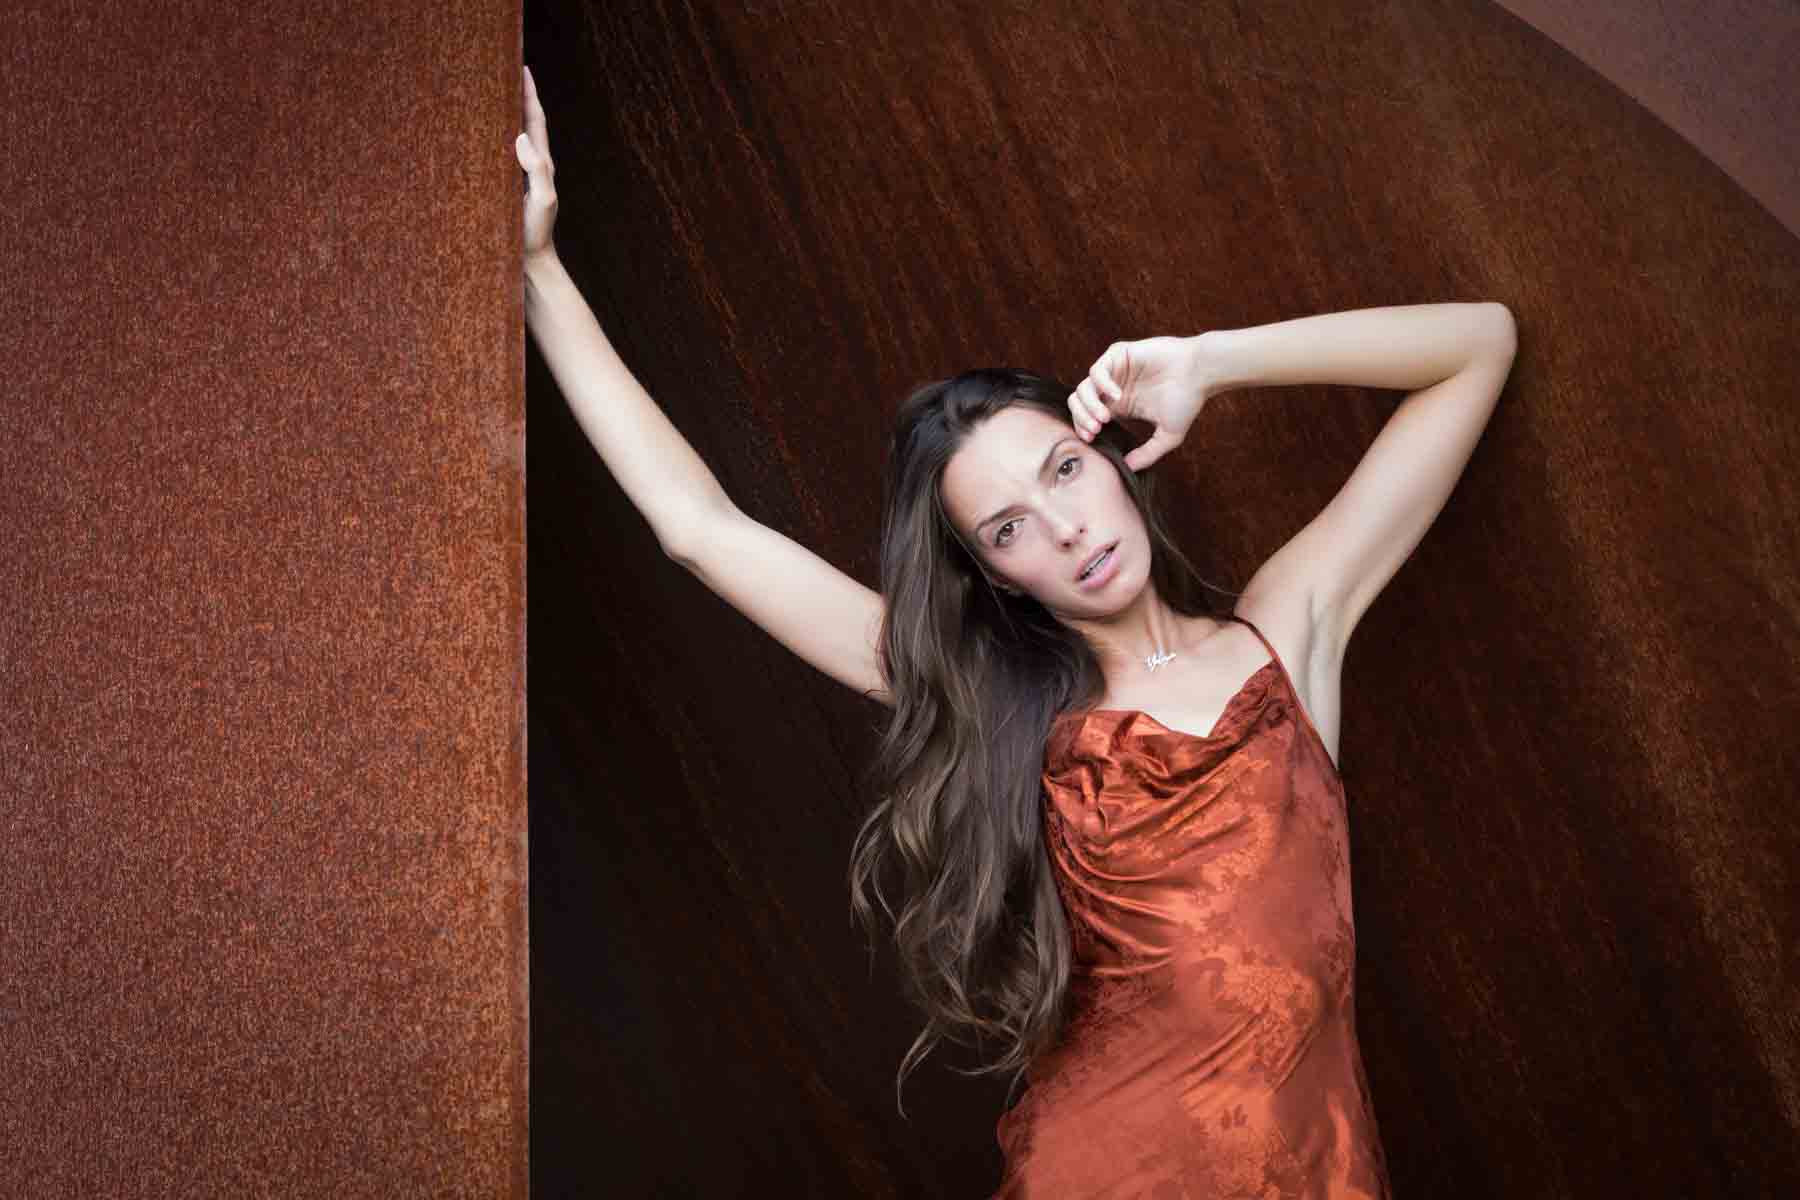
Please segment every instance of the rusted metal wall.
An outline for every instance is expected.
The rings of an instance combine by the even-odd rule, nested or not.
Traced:
[[[1352,639],[1344,681],[1342,763],[1352,808],[1362,1042],[1398,1196],[1776,1195],[1800,1185],[1800,1035],[1794,1026],[1800,613],[1795,334],[1800,240],[1691,141],[1505,7],[1465,2],[668,5],[608,2],[546,4],[525,38],[558,155],[562,254],[627,361],[747,511],[873,585],[883,436],[908,388],[970,366],[1004,362],[1076,377],[1109,341],[1388,303],[1498,298],[1518,317],[1520,352],[1496,415],[1448,507]],[[624,1194],[980,1195],[997,1180],[1000,1088],[927,1062],[896,1116],[892,1075],[918,1024],[848,922],[844,874],[880,710],[806,667],[666,559],[533,366],[533,648],[535,1162],[544,1181],[603,1181]],[[1396,394],[1301,387],[1224,395],[1166,467],[1180,536],[1208,577],[1236,587],[1333,495],[1395,407]],[[1767,4],[1733,5],[1719,44],[1781,14]],[[1777,102],[1772,154],[1791,143],[1794,107]]]
[[[518,7],[467,3],[79,3],[8,6],[0,99],[9,132],[0,210],[0,320],[10,364],[0,419],[0,549],[8,590],[0,625],[0,820],[7,851],[0,892],[0,1191],[7,1196],[524,1196],[527,1187],[522,329],[518,272]]]

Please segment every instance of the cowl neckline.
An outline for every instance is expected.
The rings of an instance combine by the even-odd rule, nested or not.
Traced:
[[[1138,708],[1092,708],[1066,711],[1055,719],[1046,746],[1046,765],[1051,768],[1089,749],[1097,756],[1111,758],[1134,752],[1150,754],[1180,752],[1183,757],[1196,754],[1204,758],[1209,750],[1231,744],[1248,729],[1268,706],[1275,681],[1283,675],[1278,663],[1273,657],[1244,681],[1226,704],[1209,734],[1201,735],[1168,726],[1146,711]]]

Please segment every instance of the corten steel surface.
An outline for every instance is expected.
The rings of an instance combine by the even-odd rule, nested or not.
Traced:
[[[1787,1195],[1800,1186],[1800,1036],[1796,1030],[1800,612],[1795,333],[1800,241],[1723,170],[1634,99],[1502,7],[1479,3],[1308,3],[777,5],[558,4],[528,15],[526,48],[547,105],[562,208],[558,245],[616,345],[745,510],[873,585],[881,455],[893,408],[912,385],[973,365],[1012,362],[1076,378],[1109,341],[1389,303],[1498,298],[1518,316],[1520,355],[1490,427],[1438,522],[1362,622],[1345,664],[1342,766],[1351,801],[1362,1043],[1398,1197]],[[617,1194],[979,1196],[997,1180],[1000,1084],[951,1073],[969,1059],[936,1055],[907,1083],[908,1122],[894,1115],[893,1071],[916,1029],[884,948],[872,965],[848,920],[844,876],[851,835],[873,801],[858,786],[883,713],[791,656],[669,560],[591,451],[535,355],[527,357],[532,436],[534,1170],[546,1192],[605,1185]],[[1208,577],[1237,588],[1340,487],[1400,399],[1396,393],[1312,386],[1225,394],[1164,462],[1178,534]]]
[[[525,1196],[527,1183],[524,697],[523,333],[518,312],[518,8],[405,0],[400,3],[10,5],[0,103],[7,117],[0,312],[10,363],[0,421],[0,554],[9,587],[0,628],[0,820],[7,846],[0,893],[0,1194],[8,1197]]]

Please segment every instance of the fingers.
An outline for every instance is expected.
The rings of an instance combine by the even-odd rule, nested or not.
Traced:
[[[540,102],[530,70],[527,66],[523,72],[524,108],[526,136],[537,158],[542,160],[545,170],[553,174],[555,169],[549,155],[546,114]]]
[[[1093,379],[1089,378],[1083,381],[1070,396],[1068,401],[1073,425],[1086,441],[1091,441],[1098,433],[1101,427],[1111,416],[1108,406],[1096,395]]]
[[[515,140],[515,152],[521,167],[528,174],[528,193],[546,198],[553,194],[554,186],[552,178],[553,168],[546,157],[542,155],[525,134],[521,133]]]
[[[1122,397],[1122,389],[1115,376],[1110,361],[1117,355],[1120,375],[1129,375],[1129,349],[1123,342],[1116,342],[1096,361],[1090,371],[1090,378],[1095,380],[1100,389],[1114,404]]]
[[[1088,375],[1070,396],[1069,401],[1073,423],[1086,440],[1091,441],[1102,425],[1113,417],[1115,410],[1122,410],[1123,390],[1118,381],[1119,375],[1128,373],[1129,352],[1124,342],[1115,342],[1092,366]],[[1118,374],[1114,373],[1116,359]]]
[[[535,209],[550,210],[555,205],[554,164],[549,155],[545,114],[537,93],[534,79],[528,67],[524,67],[522,81],[526,130],[515,139],[515,152],[521,167],[528,175],[527,193],[525,203],[528,216]]]

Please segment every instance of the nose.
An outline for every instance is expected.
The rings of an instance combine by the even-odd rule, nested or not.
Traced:
[[[1085,527],[1079,514],[1055,509],[1050,514],[1051,527],[1053,534],[1062,545],[1072,544]]]

